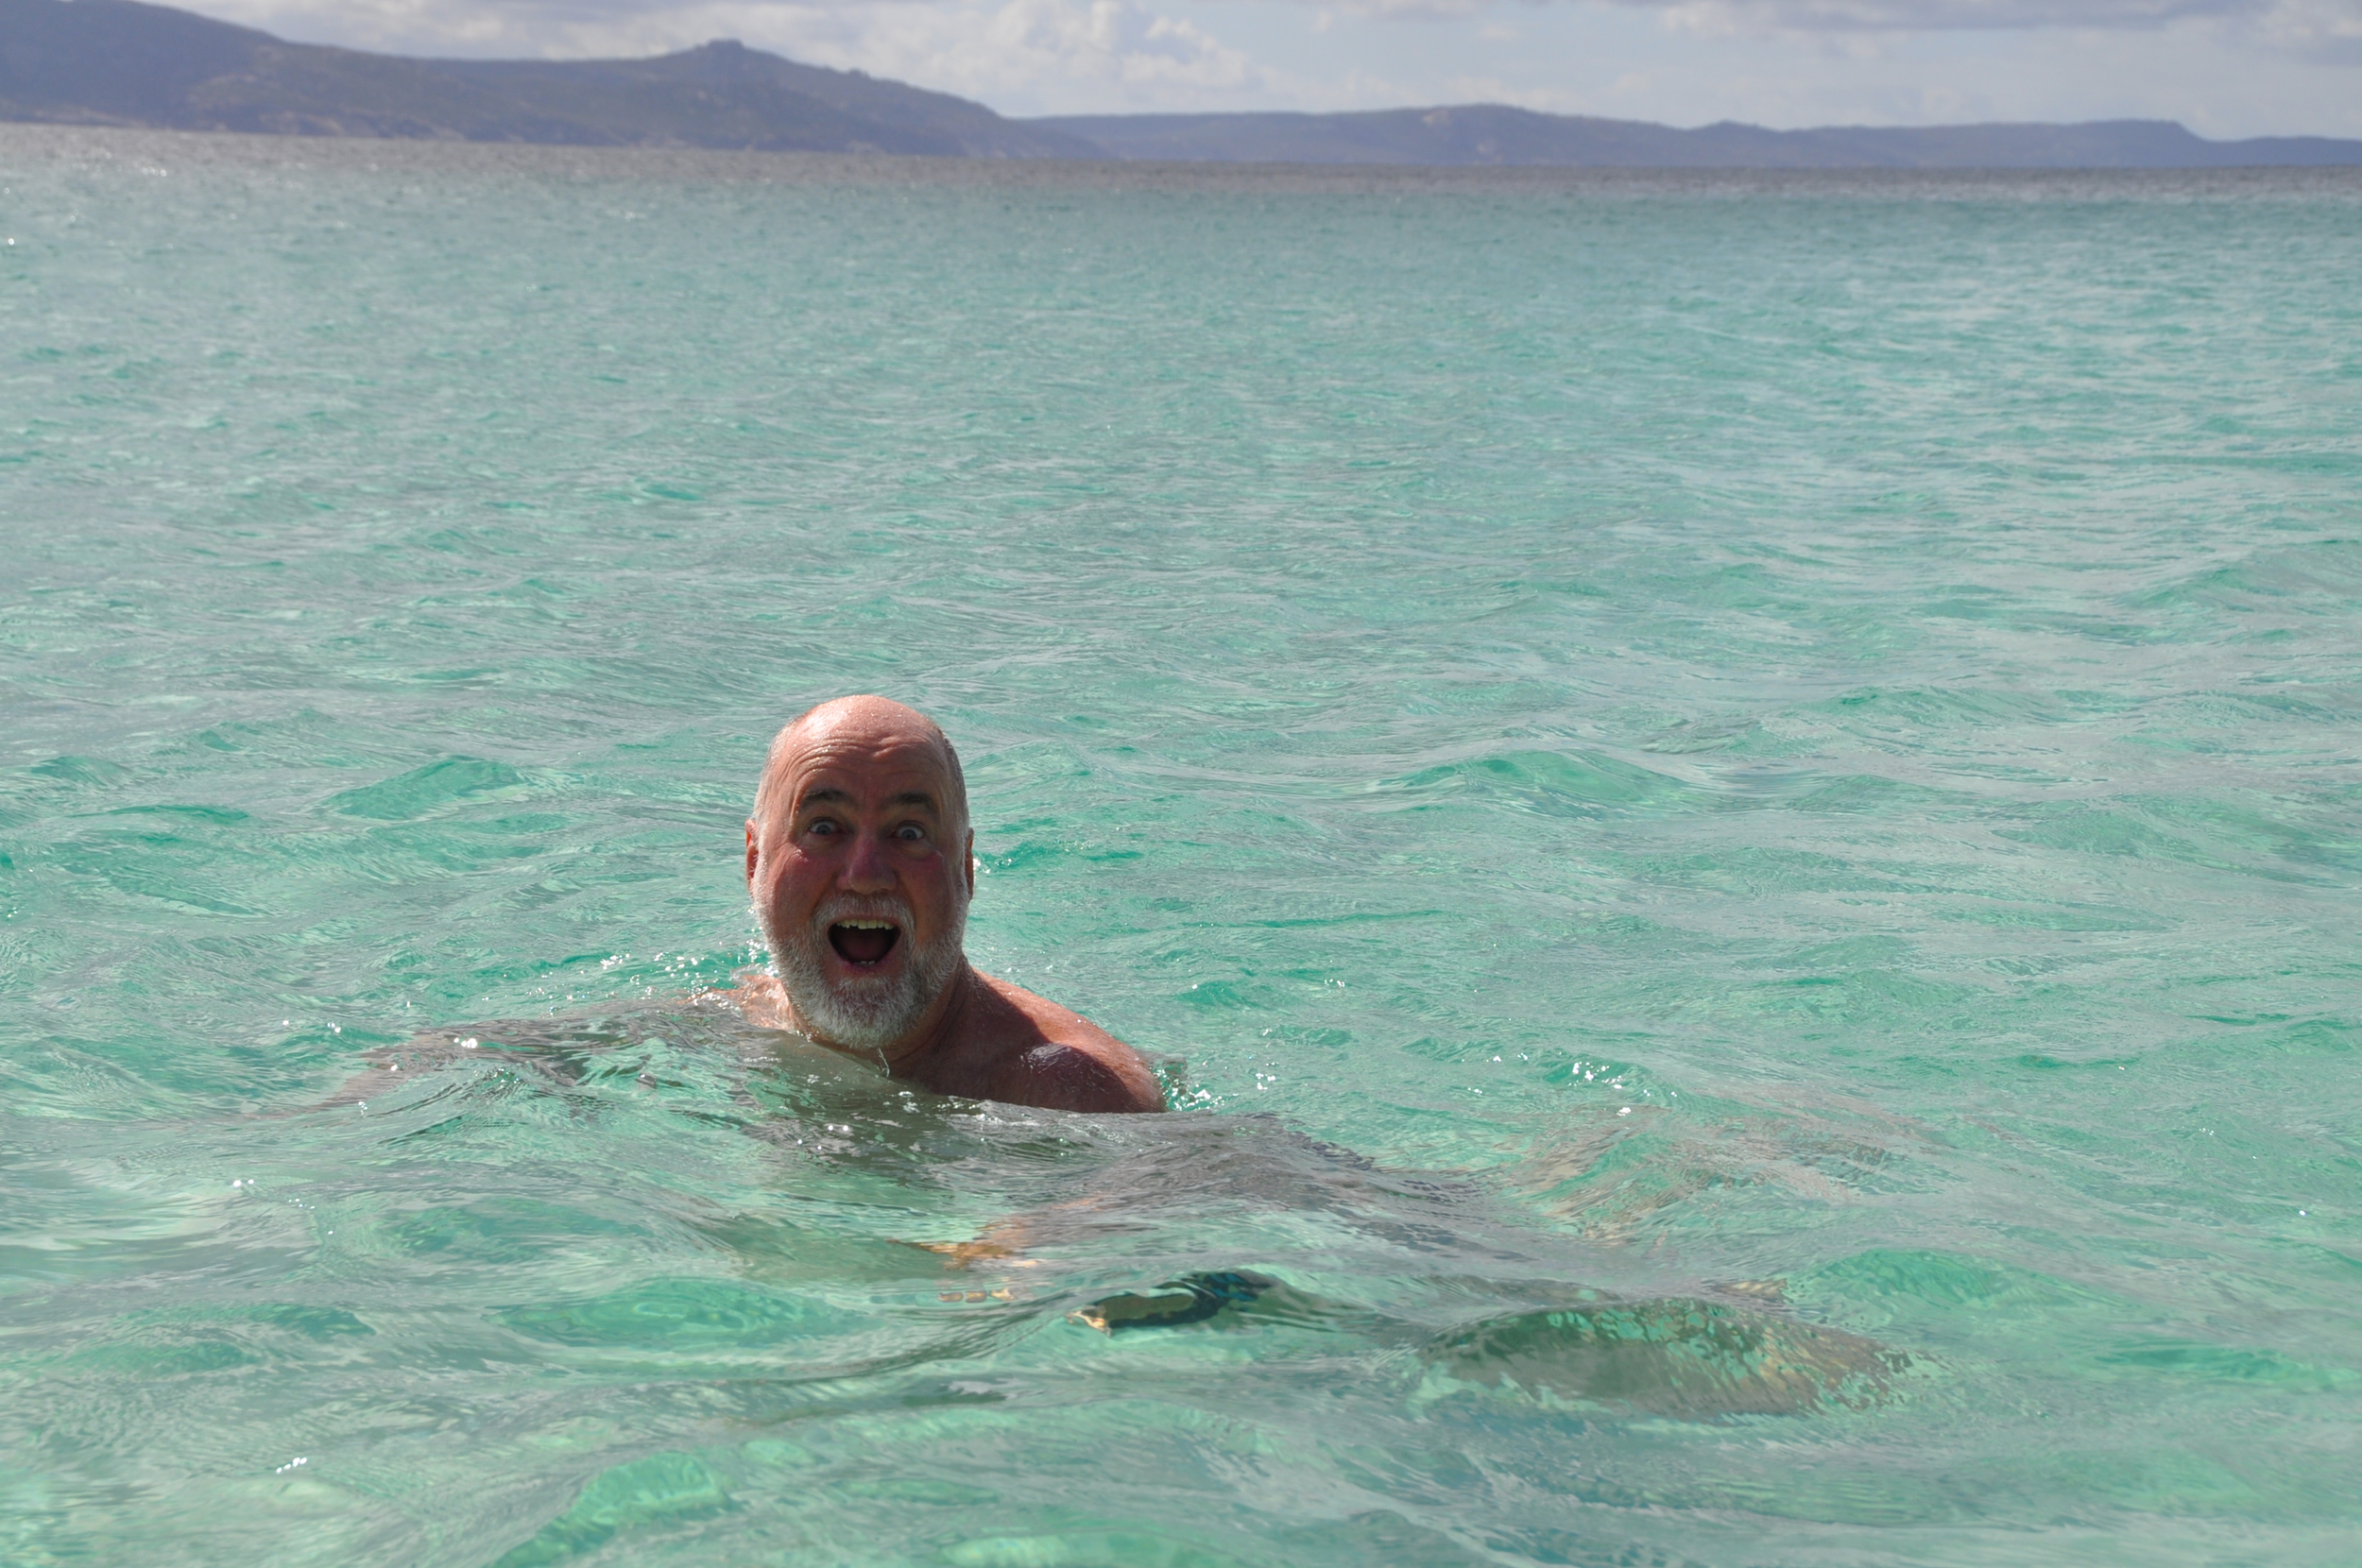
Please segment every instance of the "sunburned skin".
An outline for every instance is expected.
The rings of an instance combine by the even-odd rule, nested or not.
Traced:
[[[954,982],[958,989],[932,1039],[906,1058],[881,1062],[893,1076],[910,1080],[935,1093],[1048,1108],[1091,1112],[1161,1111],[1166,1107],[1154,1076],[1137,1052],[1084,1017],[1005,980],[968,967]],[[740,977],[740,990],[729,994],[755,1026],[799,1033],[861,1059],[881,1060],[869,1051],[835,1046],[800,1023],[778,978],[754,970]]]
[[[745,830],[745,875],[755,912],[774,958],[770,970],[748,972],[731,996],[756,1026],[791,1031],[938,1093],[1084,1113],[1163,1110],[1162,1092],[1140,1055],[1079,1014],[967,963],[962,943],[975,876],[965,789],[955,753],[937,726],[911,708],[880,697],[857,696],[824,704],[788,724],[775,740]]]

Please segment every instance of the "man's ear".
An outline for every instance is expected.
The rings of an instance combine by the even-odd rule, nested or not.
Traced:
[[[758,863],[760,844],[757,823],[751,818],[746,822],[745,877],[751,890]]]
[[[964,857],[967,895],[972,899],[975,892],[977,866],[973,849],[974,836],[971,828],[965,836],[964,846]]]

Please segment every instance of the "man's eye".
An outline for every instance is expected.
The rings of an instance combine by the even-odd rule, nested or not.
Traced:
[[[897,837],[904,842],[924,842],[925,834],[923,829],[915,825],[905,825],[897,829]]]
[[[833,835],[837,830],[837,825],[830,820],[821,819],[811,824],[806,830],[810,833],[816,835]]]

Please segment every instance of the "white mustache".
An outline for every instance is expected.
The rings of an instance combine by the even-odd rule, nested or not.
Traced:
[[[914,914],[908,904],[898,897],[864,898],[845,895],[835,895],[825,900],[814,917],[814,929],[824,938],[829,928],[838,922],[847,920],[891,921],[904,935],[910,933],[914,925]]]

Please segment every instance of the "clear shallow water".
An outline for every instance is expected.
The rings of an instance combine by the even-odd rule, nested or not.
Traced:
[[[2356,1082],[2362,686],[2362,182],[2336,174],[1913,179],[1173,173],[297,144],[0,128],[0,1067],[6,1071],[0,1554],[11,1562],[2093,1563],[2346,1562],[2362,1518],[2362,1091]],[[866,688],[937,713],[967,754],[985,865],[974,952],[1164,1059],[1184,1115],[1104,1121],[921,1099],[683,1000],[746,962],[737,835],[763,737],[807,701]],[[1284,1282],[1243,1314],[1103,1337],[1066,1315],[1192,1270],[1244,1268]],[[475,1055],[360,1107],[321,1108],[372,1047],[465,1033]],[[952,1270],[933,1251],[1018,1215],[1021,1254]]]

